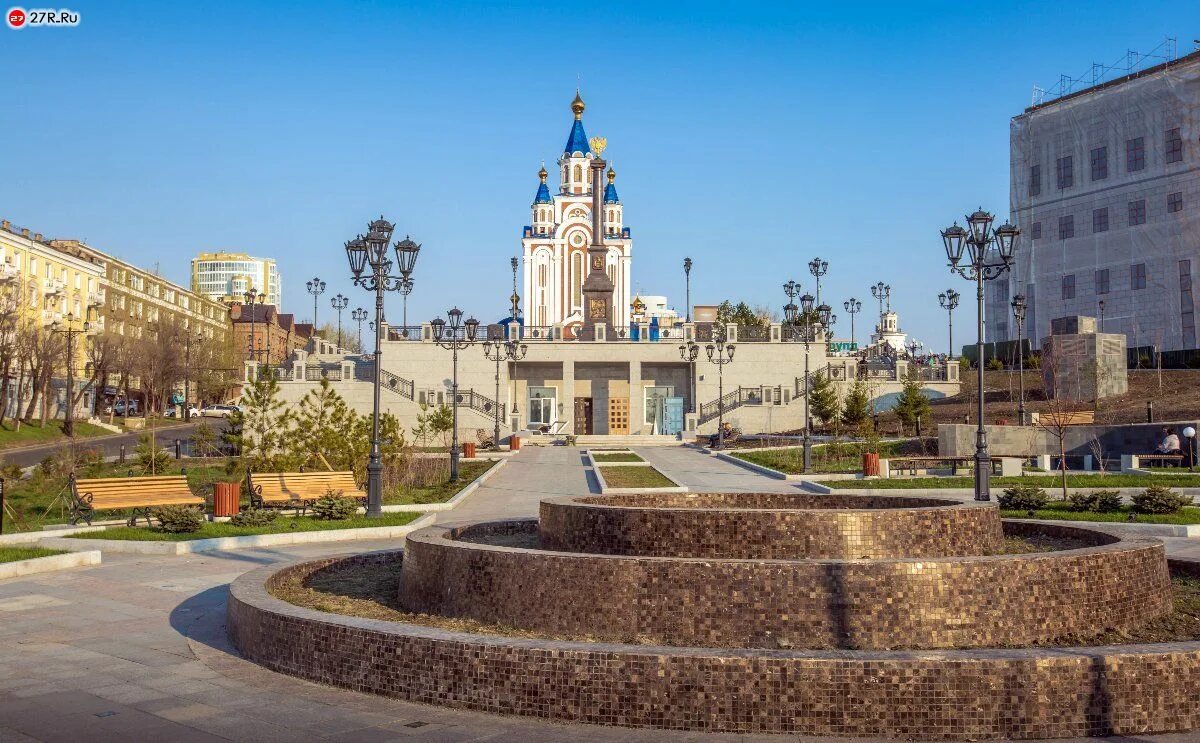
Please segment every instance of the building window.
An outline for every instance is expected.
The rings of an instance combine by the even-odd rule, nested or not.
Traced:
[[[1108,155],[1106,146],[1102,146],[1091,150],[1090,156],[1091,176],[1092,181],[1102,180],[1108,178]]]
[[[1167,200],[1167,212],[1172,213],[1181,211],[1183,207],[1182,192],[1169,193]]]
[[[662,402],[674,395],[674,388],[670,386],[649,386],[644,388],[644,423],[650,425],[658,423],[660,430],[664,420]]]
[[[1129,202],[1128,207],[1128,221],[1130,226],[1143,225],[1146,221],[1146,202],[1144,198],[1138,200]]]
[[[1146,265],[1143,263],[1131,265],[1131,290],[1141,290],[1146,288]]]
[[[1095,271],[1095,294],[1108,294],[1110,291],[1110,269],[1103,269]]]
[[[1040,164],[1036,165],[1031,165],[1029,173],[1029,191],[1031,196],[1038,196],[1041,192],[1041,173]]]
[[[556,387],[534,387],[530,386],[528,392],[528,421],[530,425],[553,425],[556,419]]]
[[[1073,186],[1073,156],[1068,155],[1057,159],[1056,164],[1056,185],[1059,190],[1070,188]]]
[[[1165,160],[1167,164],[1181,162],[1183,158],[1182,156],[1183,144],[1179,127],[1167,130],[1165,140]]]
[[[1109,215],[1107,206],[1099,209],[1094,209],[1092,214],[1093,220],[1093,233],[1099,233],[1108,231],[1109,227]]]
[[[1031,227],[1031,238],[1035,240],[1041,239],[1042,235],[1042,225],[1040,221],[1038,222],[1034,222]]]
[[[1145,157],[1144,138],[1140,137],[1126,141],[1126,152],[1127,172],[1134,172],[1143,170],[1145,166]]]
[[[1179,260],[1180,299],[1181,305],[1181,326],[1183,345],[1187,348],[1194,348],[1196,344],[1195,321],[1190,270],[1190,260]]]
[[[1073,214],[1059,217],[1059,239],[1063,240],[1075,237],[1074,236],[1074,225]]]
[[[1065,300],[1073,299],[1075,296],[1075,276],[1073,274],[1063,276],[1061,282],[1061,287],[1062,299]]]

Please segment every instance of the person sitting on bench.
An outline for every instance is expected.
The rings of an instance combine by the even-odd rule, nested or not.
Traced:
[[[734,433],[731,423],[725,422],[722,428],[718,430],[718,432],[711,435],[709,445],[711,447],[716,447],[723,439],[727,441],[732,440]]]
[[[1182,455],[1179,437],[1173,427],[1163,427],[1164,438],[1156,450],[1156,453],[1168,455]]]

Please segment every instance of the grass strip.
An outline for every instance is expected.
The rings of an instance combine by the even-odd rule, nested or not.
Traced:
[[[1170,487],[1200,487],[1200,475],[1182,476],[1162,476],[1113,473],[1101,475],[1067,475],[1068,488],[1084,488],[1107,489],[1124,487],[1145,488],[1155,484]],[[872,480],[851,480],[836,483],[838,488],[871,489],[932,489],[973,488],[973,479],[969,477],[909,477]],[[993,487],[1008,487],[1016,485],[1032,485],[1040,487],[1049,493],[1062,486],[1059,476],[992,477],[991,482]]]
[[[408,486],[402,485],[387,489],[384,494],[383,503],[387,505],[408,505],[442,503],[450,500],[476,479],[497,464],[499,460],[486,460],[488,461],[459,462],[460,474],[458,481],[454,483],[449,483],[447,467],[447,479],[434,485],[422,486]]]
[[[644,462],[645,460],[637,454],[629,452],[630,453],[600,453],[591,455],[597,463],[618,462]]]
[[[1082,512],[1070,510],[1067,503],[1059,501],[1049,503],[1043,508],[1035,511],[1032,518],[1040,519],[1101,522],[1187,525],[1200,523],[1200,508],[1186,507],[1174,514],[1146,514],[1133,511],[1130,506],[1123,506],[1120,511],[1108,512]],[[1029,518],[1027,511],[1009,510],[1001,510],[1002,516],[1009,518]]]
[[[677,487],[677,483],[669,479],[654,467],[609,465],[600,468],[605,481],[610,488],[654,488]]]
[[[38,547],[0,547],[0,563],[4,563],[52,556],[66,553],[62,550],[57,550]]]
[[[306,532],[406,525],[422,515],[414,512],[384,513],[381,518],[369,519],[362,515],[344,520],[320,520],[309,517],[290,517],[282,515],[269,525],[261,526],[238,526],[225,522],[206,522],[200,531],[191,533],[166,533],[154,528],[130,527],[120,527],[72,535],[71,538],[138,541],[180,542],[203,539],[297,532]]]

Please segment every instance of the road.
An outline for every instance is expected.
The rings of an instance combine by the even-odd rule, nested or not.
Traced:
[[[119,456],[122,444],[130,454],[144,431],[127,432],[102,436],[76,439],[76,443],[79,447],[101,452],[105,456]],[[57,442],[33,446],[8,449],[0,451],[0,461],[7,463],[15,463],[22,467],[34,466],[50,455],[60,450],[66,445],[65,439]],[[163,446],[170,448],[176,438],[187,439],[200,421],[185,423],[174,423],[167,425],[156,425],[154,432],[156,440]],[[208,423],[220,431],[223,422],[219,419],[209,418]]]

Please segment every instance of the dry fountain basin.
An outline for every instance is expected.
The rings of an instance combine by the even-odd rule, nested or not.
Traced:
[[[232,584],[228,628],[241,653],[269,668],[332,685],[432,704],[565,721],[671,729],[887,737],[899,739],[1038,738],[1188,730],[1200,726],[1200,642],[1143,645],[1055,647],[1061,637],[1079,643],[1105,632],[1130,630],[1172,611],[1170,570],[1160,541],[1120,538],[1099,530],[1000,520],[994,504],[930,498],[750,494],[649,494],[551,499],[542,503],[540,519],[421,529],[409,535],[403,552],[272,566],[248,574]],[[339,561],[402,560],[396,603],[412,614],[479,622],[496,630],[475,634],[426,623],[393,622],[335,615],[289,604],[271,595],[273,585]],[[1012,537],[1052,538],[1069,549],[1012,553]]]

